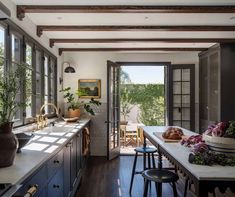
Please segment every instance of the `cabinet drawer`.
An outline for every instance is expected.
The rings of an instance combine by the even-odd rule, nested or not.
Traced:
[[[16,196],[24,196],[29,189],[30,188],[35,185],[37,185],[37,190],[35,194],[34,193],[34,197],[41,196],[45,196],[46,185],[45,185],[47,181],[47,172],[46,165],[45,165],[39,169],[34,175],[27,180],[25,182],[22,187],[15,195]]]
[[[48,178],[49,180],[62,165],[63,163],[63,150],[61,150],[58,154],[51,158],[47,163],[48,174]]]

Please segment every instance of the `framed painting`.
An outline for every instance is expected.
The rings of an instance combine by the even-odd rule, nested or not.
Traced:
[[[101,80],[99,79],[79,79],[78,82],[78,92],[79,98],[101,98]]]

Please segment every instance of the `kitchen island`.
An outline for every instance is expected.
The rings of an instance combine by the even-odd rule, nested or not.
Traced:
[[[208,192],[212,192],[217,186],[223,193],[228,187],[233,192],[235,192],[235,167],[214,165],[214,166],[197,165],[189,163],[188,158],[190,151],[190,149],[183,146],[178,142],[173,143],[165,142],[160,137],[159,139],[159,134],[161,134],[169,128],[165,126],[144,126],[142,127],[145,140],[146,142],[146,138],[154,145],[158,148],[158,167],[162,169],[162,155],[166,157],[177,169],[183,172],[187,179],[193,182],[195,189],[196,196],[201,197],[208,196]],[[186,136],[196,135],[195,133],[185,129],[181,128]]]
[[[68,196],[74,194],[81,179],[82,171],[85,166],[86,155],[83,154],[83,131],[85,127],[89,128],[90,119],[85,120],[81,120],[77,123],[71,123],[59,122],[53,127],[47,127],[41,130],[34,132],[34,137],[22,150],[22,152],[16,155],[13,166],[4,168],[0,168],[0,184],[4,184],[11,185],[10,189],[3,196],[7,196],[11,195],[16,196],[24,196],[31,187],[34,191],[36,187],[35,196]]]

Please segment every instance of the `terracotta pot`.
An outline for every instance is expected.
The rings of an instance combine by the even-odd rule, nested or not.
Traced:
[[[72,110],[74,109],[69,109],[68,114],[69,118],[79,117],[78,118],[80,117],[80,109],[78,109]]]
[[[12,131],[13,122],[8,122],[1,125],[0,126],[0,167],[7,167],[12,165],[13,164],[16,153],[16,152],[18,145],[18,141],[16,137]]]

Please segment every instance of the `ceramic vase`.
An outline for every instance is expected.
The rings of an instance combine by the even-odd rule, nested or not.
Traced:
[[[0,167],[7,167],[12,165],[13,164],[17,149],[18,145],[18,141],[16,137],[12,131],[13,122],[7,122],[0,125]]]

